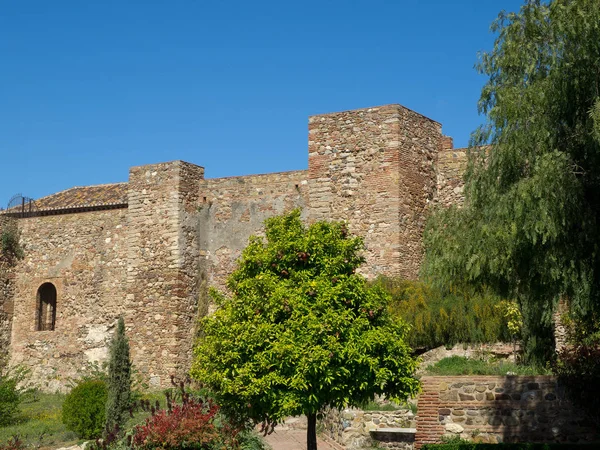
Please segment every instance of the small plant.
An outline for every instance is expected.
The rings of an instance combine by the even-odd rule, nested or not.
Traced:
[[[135,427],[129,443],[133,448],[144,449],[160,448],[167,449],[187,448],[196,449],[211,449],[215,448],[232,449],[240,448],[241,440],[256,444],[255,437],[242,432],[242,428],[233,426],[225,417],[221,415],[219,406],[211,399],[206,400],[193,396],[186,387],[186,382],[172,378],[172,383],[176,388],[177,395],[173,395],[172,391],[167,391],[167,409],[160,409],[157,401],[156,407],[148,402],[142,402],[141,406],[146,410],[150,410],[152,415],[146,419],[146,423]],[[174,404],[174,397],[181,399],[181,404]]]
[[[0,443],[0,450],[24,450],[27,446],[22,442],[18,436],[13,436],[12,438],[8,440],[9,441],[4,444]]]
[[[25,390],[18,387],[20,382],[25,378],[27,372],[22,369],[17,368],[0,374],[0,426],[6,426],[15,422],[18,412],[20,403]]]
[[[107,431],[121,428],[122,429],[127,416],[126,414],[130,407],[131,393],[131,365],[128,340],[125,334],[125,327],[124,320],[121,316],[118,321],[117,329],[110,346],[107,383],[108,387],[108,399],[106,405],[106,421],[105,428]]]
[[[91,380],[81,382],[68,394],[62,408],[62,414],[63,422],[68,429],[77,433],[79,437],[87,439],[94,439],[99,437],[102,433],[105,423],[105,411],[107,399],[107,387],[105,382],[100,380]]]
[[[4,223],[0,230],[0,256],[3,256],[9,260],[21,259],[25,256],[23,250],[19,243],[20,235],[16,221],[14,219],[4,222]]]

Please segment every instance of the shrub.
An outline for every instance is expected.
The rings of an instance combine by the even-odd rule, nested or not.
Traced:
[[[6,426],[12,424],[16,419],[22,397],[24,391],[18,387],[20,382],[25,378],[25,371],[20,369],[15,369],[4,373],[0,373],[0,426]]]
[[[0,443],[0,450],[22,450],[26,449],[26,445],[21,441],[19,437],[15,436],[10,439],[4,444]]]
[[[144,425],[138,425],[134,430],[134,435],[132,443],[134,447],[149,449],[154,448],[173,449],[185,447],[195,449],[222,448],[237,448],[237,442],[236,438],[238,431],[229,425],[222,417],[218,416],[219,408],[211,399],[205,402],[190,398],[183,404],[174,406],[169,410],[158,410],[148,419]]]
[[[130,406],[131,390],[131,363],[129,353],[129,345],[128,340],[125,334],[125,326],[123,318],[120,316],[117,329],[110,346],[110,355],[108,367],[108,399],[106,405],[106,430],[122,429],[126,419],[126,412]]]
[[[600,411],[598,408],[598,400],[596,395],[590,395],[590,386],[598,386],[600,383],[600,342],[587,342],[564,347],[560,352],[553,368],[561,383],[565,388],[569,396],[576,406],[585,411],[587,417],[593,421],[596,425],[600,425]]]
[[[15,219],[6,220],[0,230],[0,256],[6,257],[9,261],[13,261],[16,259],[23,259],[24,253],[19,243],[20,235],[17,224]]]
[[[267,450],[265,444],[255,431],[246,427],[247,423],[239,423],[224,415],[219,407],[206,391],[191,391],[189,380],[182,380],[172,377],[171,382],[173,387],[165,392],[167,409],[161,409],[158,400],[154,406],[149,400],[142,400],[137,406],[151,413],[144,424],[136,426],[129,435],[122,440],[126,448],[139,449],[151,449],[155,448],[170,449],[208,449],[231,450],[235,449],[254,450]]]
[[[411,281],[398,278],[380,277],[374,283],[384,288],[392,297],[390,312],[412,326],[408,337],[409,343],[413,348],[433,348],[443,345],[450,346],[460,343],[476,343],[511,342],[512,337],[507,325],[507,315],[499,313],[497,306],[503,300],[485,288],[479,290],[471,287],[452,287],[444,292],[421,281]]]
[[[99,380],[88,380],[80,383],[68,394],[64,402],[62,410],[63,423],[67,426],[68,429],[77,433],[79,437],[87,439],[93,439],[99,437],[102,433],[105,422],[105,412],[107,397],[107,391],[106,382]]]

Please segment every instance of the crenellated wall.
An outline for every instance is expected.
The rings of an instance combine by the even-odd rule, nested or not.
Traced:
[[[460,185],[461,162],[455,164],[451,141],[442,135],[440,124],[397,104],[315,116],[309,118],[308,170],[205,180],[203,167],[179,161],[130,168],[129,182],[74,188],[38,200],[29,217],[18,219],[25,256],[10,276],[0,273],[0,346],[11,334],[11,363],[32,367],[33,381],[49,390],[60,389],[87,361],[103,361],[117,316],[124,314],[135,366],[153,386],[168,386],[170,375],[185,373],[190,363],[197,316],[210,312],[210,300],[206,294],[208,285],[224,289],[225,281],[251,235],[262,233],[264,220],[299,207],[306,221],[342,220],[365,241],[367,262],[361,271],[370,278],[382,273],[416,278],[422,260],[422,233],[429,206],[436,201],[443,204],[459,201],[452,196]],[[36,331],[37,292],[42,283],[52,283],[57,290],[56,330]],[[14,318],[10,322],[11,302],[8,298],[14,298]],[[2,290],[3,277],[12,281]]]

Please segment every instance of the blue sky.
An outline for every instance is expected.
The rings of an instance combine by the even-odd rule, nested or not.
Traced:
[[[460,0],[456,1],[356,0],[284,1],[122,0],[31,0],[0,3],[0,208],[16,193],[36,198],[74,186],[126,181],[130,166],[180,159],[204,166],[207,178],[307,168],[307,120],[309,115],[399,102],[442,123],[446,134],[454,137],[456,146],[466,146],[470,133],[483,120],[477,114],[478,93],[485,80],[473,69],[479,51],[491,49],[493,38],[488,27],[500,10],[519,10],[522,0]]]

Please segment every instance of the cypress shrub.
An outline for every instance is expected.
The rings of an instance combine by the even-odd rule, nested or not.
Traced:
[[[105,382],[98,380],[88,380],[80,383],[72,389],[65,399],[62,409],[62,420],[69,430],[74,431],[80,438],[89,439],[94,439],[100,437],[105,423],[105,412],[107,397],[107,388]]]
[[[123,318],[119,317],[117,329],[110,345],[108,371],[108,399],[106,405],[106,431],[113,431],[116,429],[122,429],[127,417],[126,413],[130,407],[131,387],[131,367],[129,345],[128,340],[125,334],[125,326]]]

